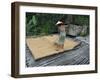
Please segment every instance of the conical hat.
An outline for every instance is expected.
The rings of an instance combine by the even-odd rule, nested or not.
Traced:
[[[56,25],[63,24],[63,22],[62,21],[58,21],[56,24]]]

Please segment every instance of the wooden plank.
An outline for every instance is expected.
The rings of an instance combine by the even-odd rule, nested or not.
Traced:
[[[28,46],[31,52],[35,59],[38,59],[48,56],[55,54],[56,54],[69,50],[73,49],[73,48],[79,44],[79,42],[77,42],[71,39],[67,39],[67,37],[64,44],[64,49],[62,50],[58,50],[57,52],[57,49],[55,45],[54,44],[57,39],[58,39],[58,35],[51,35],[53,36],[49,35],[51,36],[46,36],[34,38],[28,38],[26,39],[27,43]]]

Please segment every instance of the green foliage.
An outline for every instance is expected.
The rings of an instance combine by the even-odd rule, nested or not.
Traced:
[[[64,22],[69,21],[70,22],[70,19],[67,20],[67,19],[68,16],[72,16],[73,21],[72,19],[71,21],[73,24],[84,25],[89,25],[89,20],[88,16],[84,16],[80,15],[81,16],[76,15],[72,15],[62,14],[55,14],[41,13],[26,13],[26,36],[33,36],[42,35],[46,35],[56,33],[58,32],[57,26],[55,25],[58,20],[63,20]]]
[[[32,21],[35,26],[37,23],[36,17],[34,16],[32,16]]]
[[[83,32],[82,32],[81,31],[80,36],[85,36],[89,34]]]
[[[31,36],[45,34],[49,34],[57,32],[57,26],[55,26],[56,22],[64,15],[60,14],[59,15],[57,14],[44,14],[40,13],[34,14],[36,13],[31,14],[33,13],[26,13],[26,35],[29,36],[33,35]]]
[[[80,15],[77,15],[73,16],[73,24],[81,25],[81,26],[85,25],[89,25],[89,16],[84,15],[86,16],[84,16]]]

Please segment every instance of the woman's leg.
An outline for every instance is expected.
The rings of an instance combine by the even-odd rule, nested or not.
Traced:
[[[61,44],[60,47],[62,49],[64,49],[64,44]]]

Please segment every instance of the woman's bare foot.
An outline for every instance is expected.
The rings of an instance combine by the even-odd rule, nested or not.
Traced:
[[[56,49],[56,51],[63,51],[64,50],[64,46],[62,45],[58,45]]]

